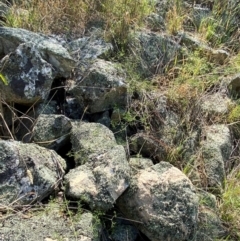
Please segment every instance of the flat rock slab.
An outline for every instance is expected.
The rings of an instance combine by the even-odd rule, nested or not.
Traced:
[[[21,205],[28,204],[38,200],[41,200],[49,195],[58,185],[62,179],[65,172],[66,166],[65,160],[58,156],[55,152],[33,144],[22,144],[21,142],[0,140],[0,186],[1,204],[8,206]]]
[[[30,211],[32,212],[22,214],[21,212],[12,214],[10,212],[8,215],[0,217],[5,221],[0,224],[0,240],[9,241],[21,241],[25,240],[30,241],[37,241],[35,240],[44,241],[69,241],[73,240],[84,241],[99,241],[98,234],[98,227],[94,220],[93,214],[89,212],[85,212],[81,213],[82,210],[75,214],[70,217],[66,217],[63,211],[67,207],[65,207],[64,203],[51,203],[51,201],[48,205],[34,208],[37,212]]]

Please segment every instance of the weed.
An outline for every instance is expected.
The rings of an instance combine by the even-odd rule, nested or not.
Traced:
[[[183,24],[186,17],[186,16],[183,10],[182,1],[180,0],[175,0],[173,5],[171,9],[167,12],[166,17],[166,29],[169,34],[176,34],[181,30],[183,30]]]

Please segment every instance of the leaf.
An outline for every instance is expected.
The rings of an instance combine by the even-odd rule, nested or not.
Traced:
[[[1,73],[0,74],[0,78],[5,85],[8,85],[8,82],[5,76]]]

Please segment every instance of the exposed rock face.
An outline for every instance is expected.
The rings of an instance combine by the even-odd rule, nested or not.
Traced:
[[[70,119],[63,115],[47,115],[43,114],[38,117],[33,129],[31,136],[32,136],[32,141],[39,144],[41,146],[43,146],[57,150],[65,144],[66,144],[66,141],[70,139],[70,134],[71,128],[72,128]]]
[[[189,179],[179,170],[170,164],[165,162],[162,162],[153,166],[143,170],[139,170],[137,174],[132,177],[130,188],[119,198],[117,204],[122,212],[130,219],[137,220],[143,223],[139,225],[140,230],[149,237],[151,241],[167,240],[174,241],[192,240],[195,234],[197,225],[198,203],[198,199],[193,186]]]
[[[130,169],[126,157],[124,148],[116,143],[113,133],[103,125],[92,123],[85,123],[81,122],[73,128],[72,133],[73,154],[77,164],[84,164],[72,170],[65,176],[66,190],[66,194],[74,199],[81,200],[89,204],[92,209],[96,209],[107,210],[113,207],[113,205],[119,196],[125,191],[129,184],[129,177]]]
[[[58,182],[62,179],[65,172],[66,164],[64,160],[53,151],[51,151],[34,144],[22,144],[21,142],[9,141],[4,141],[0,140],[0,163],[1,167],[0,178],[1,179],[0,192],[2,197],[1,202],[2,204],[10,206],[16,204],[28,204],[38,200],[41,200],[50,194],[58,184]]]
[[[102,112],[113,108],[114,107],[125,107],[127,103],[127,85],[125,82],[126,77],[124,71],[120,68],[116,67],[113,63],[99,59],[97,59],[86,72],[86,75],[82,78],[78,79],[71,87],[70,91],[76,98],[81,106],[88,107],[88,111],[91,113]]]

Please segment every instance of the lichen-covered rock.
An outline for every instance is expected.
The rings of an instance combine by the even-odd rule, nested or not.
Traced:
[[[0,234],[1,240],[21,241],[25,240],[32,241],[40,240],[45,241],[57,241],[61,240],[66,241],[74,240],[83,241],[100,241],[98,233],[99,225],[94,220],[93,214],[89,212],[84,211],[80,209],[78,213],[73,214],[69,217],[65,215],[63,217],[63,210],[67,207],[65,203],[57,203],[53,201],[43,207],[39,208],[38,212],[31,212],[30,214],[25,212],[23,216],[21,214],[17,215],[9,215],[7,219],[5,219],[4,227],[1,226]]]
[[[69,77],[71,71],[75,65],[75,61],[71,57],[68,52],[59,42],[52,38],[47,37],[41,34],[34,33],[25,29],[17,28],[0,27],[0,56],[7,55],[15,51],[18,46],[23,43],[31,43],[34,47],[40,54],[42,59],[51,64],[58,76]]]
[[[198,193],[199,197],[199,201],[200,205],[199,204],[198,222],[198,226],[196,236],[196,241],[208,241],[217,240],[223,238],[227,238],[228,234],[227,230],[226,229],[223,225],[219,216],[218,215],[217,205],[217,201],[215,196],[209,193],[202,191]]]
[[[141,63],[139,63],[139,68],[140,66],[143,76],[151,76],[157,73],[163,73],[164,70],[169,63],[174,60],[174,58],[180,50],[180,46],[176,42],[172,40],[168,37],[158,33],[142,31],[135,33],[135,37],[132,43],[134,47],[134,53],[141,57]]]
[[[201,101],[200,106],[202,111],[204,115],[212,119],[212,118],[220,116],[220,117],[227,113],[228,113],[230,104],[232,103],[230,98],[225,94],[227,93],[216,92],[218,93],[214,93],[204,96]]]
[[[209,189],[213,192],[217,193],[221,192],[224,184],[225,174],[225,169],[226,165],[231,153],[232,147],[232,140],[230,132],[228,127],[225,125],[218,124],[220,125],[216,125],[206,126],[203,130],[203,139],[200,145],[199,154],[194,163],[194,167],[190,173],[189,177],[195,185]]]
[[[31,134],[32,138],[32,141],[36,143],[41,146],[47,147],[52,149],[57,150],[61,147],[63,147],[66,142],[66,141],[70,139],[70,134],[71,128],[72,128],[70,119],[63,115],[51,115],[41,114],[37,119]]]
[[[113,63],[99,59],[97,59],[86,72],[84,77],[80,76],[76,76],[76,81],[72,85],[69,91],[71,92],[78,101],[81,106],[87,107],[87,111],[91,113],[102,112],[113,108],[114,107],[125,107],[127,103],[127,84],[125,83],[126,77],[124,71],[120,67],[116,67]]]
[[[72,131],[72,150],[77,165],[83,164],[71,170],[65,177],[66,195],[77,200],[81,200],[85,202],[93,209],[100,209],[105,211],[113,207],[114,204],[118,197],[125,191],[129,184],[130,169],[126,158],[126,154],[123,146],[117,145],[113,133],[103,125],[92,123],[83,123],[81,122],[78,127],[75,125]]]
[[[100,28],[96,30],[92,32],[91,32],[89,36],[85,36],[81,38],[72,41],[66,44],[66,48],[67,48],[70,54],[77,62],[77,66],[80,67],[80,72],[78,72],[78,69],[76,70],[80,76],[84,72],[82,71],[87,69],[91,63],[93,61],[98,58],[100,58],[106,56],[113,48],[112,44],[105,41],[103,32]]]
[[[37,101],[46,99],[49,95],[52,84],[55,74],[53,70],[52,65],[47,62],[41,58],[39,51],[30,43],[25,44],[21,44],[15,51],[8,55],[3,58],[0,63],[2,76],[6,79],[4,84],[3,81],[0,81],[0,88],[2,96],[7,102],[12,102],[26,104],[32,104]]]
[[[50,194],[58,184],[63,177],[66,168],[66,164],[64,160],[54,152],[33,144],[22,144],[21,142],[0,140],[0,185],[1,203],[8,206],[16,204],[28,204],[38,200],[41,200]]]
[[[188,178],[179,170],[166,162],[162,162],[160,163],[140,171],[132,177],[131,183],[129,188],[118,200],[117,205],[127,218],[141,222],[141,224],[137,225],[142,232],[152,241],[166,240],[173,241],[177,241],[192,240],[196,233],[198,209],[198,197],[192,184]]]

